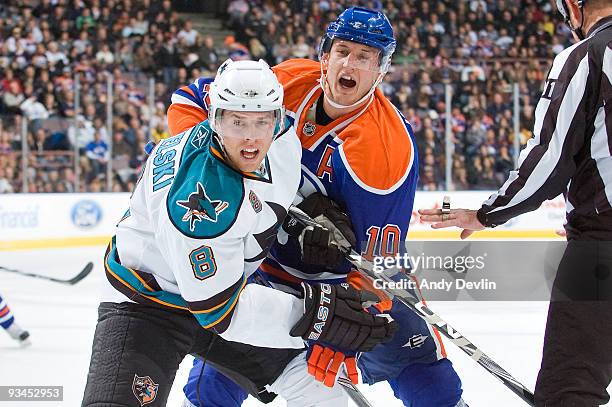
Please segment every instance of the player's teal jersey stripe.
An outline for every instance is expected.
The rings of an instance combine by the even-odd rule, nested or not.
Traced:
[[[209,328],[215,325],[227,317],[231,317],[232,313],[237,302],[240,294],[246,283],[246,278],[243,274],[241,283],[239,287],[236,291],[230,298],[222,307],[218,308],[213,311],[205,313],[201,312],[194,312],[193,314],[198,321],[200,325],[205,328]]]
[[[215,158],[210,150],[213,139],[213,133],[207,121],[203,121],[192,129],[185,144],[178,169],[167,197],[167,209],[170,220],[180,232],[189,237],[199,239],[210,239],[221,235],[231,228],[237,218],[244,196],[244,187],[242,175]]]
[[[147,288],[143,282],[129,269],[118,262],[117,257],[116,240],[113,236],[110,249],[106,259],[106,265],[114,275],[124,283],[129,285],[132,289],[146,298],[160,304],[175,308],[183,309],[190,312],[189,304],[180,295],[168,292],[163,290],[157,291]],[[227,317],[231,317],[231,312],[235,306],[239,296],[246,283],[246,278],[243,273],[240,284],[231,297],[220,306],[214,307],[209,311],[193,311],[193,315],[201,326],[205,328],[209,328],[215,325]],[[137,300],[136,297],[131,299]]]
[[[106,266],[123,282],[128,284],[135,291],[148,297],[156,298],[163,305],[173,306],[187,310],[189,310],[187,302],[179,295],[163,291],[156,291],[148,289],[145,285],[134,273],[117,261],[117,257],[116,238],[113,236],[109,253],[106,259]]]

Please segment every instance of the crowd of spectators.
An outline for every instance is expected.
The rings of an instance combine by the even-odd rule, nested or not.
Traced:
[[[208,39],[202,38],[189,21],[180,19],[170,0],[9,0],[0,3],[0,167],[0,192],[22,191],[25,176],[29,192],[74,192],[74,176],[79,176],[79,191],[104,191],[107,187],[106,170],[109,160],[113,161],[110,189],[114,191],[128,191],[132,189],[144,159],[144,146],[154,136],[167,136],[165,114],[172,92],[195,76],[200,76],[200,67],[212,68],[213,61],[194,56],[194,50],[212,47]],[[107,128],[107,78],[113,77],[112,112],[112,135]],[[22,167],[22,121],[27,117],[26,134],[28,172],[24,176]],[[154,87],[150,89],[149,78],[154,78]],[[112,138],[112,156],[108,148]]]
[[[424,2],[413,0],[364,1],[350,0],[300,0],[288,1],[228,0],[226,12],[220,17],[235,34],[222,42],[198,33],[189,19],[181,19],[169,0],[8,0],[0,4],[0,192],[22,191],[21,118],[27,117],[28,189],[32,193],[73,191],[75,146],[79,152],[77,160],[81,191],[105,191],[107,163],[113,160],[112,191],[131,191],[144,157],[144,143],[167,135],[165,112],[173,90],[202,75],[211,75],[225,58],[263,58],[273,65],[290,58],[316,58],[316,48],[327,24],[348,6],[362,5],[383,11],[389,16],[398,40],[392,68],[380,88],[406,116],[414,128],[420,156],[421,188],[427,190],[445,189],[445,84],[452,86],[451,122],[453,133],[452,177],[455,189],[496,189],[514,166],[514,139],[512,101],[513,84],[518,83],[520,98],[521,145],[531,136],[534,109],[551,59],[570,43],[570,33],[558,17],[552,0],[485,0]],[[106,129],[106,81],[109,74],[114,78],[112,135]],[[75,109],[75,73],[80,73],[79,110]],[[153,103],[148,102],[148,78],[154,78]]]
[[[333,20],[346,6],[359,5],[384,11],[393,25],[397,40],[392,69],[381,86],[383,91],[405,115],[414,128],[420,155],[420,188],[427,190],[446,189],[445,176],[445,84],[452,86],[451,122],[453,135],[452,176],[455,189],[491,189],[499,187],[514,166],[513,83],[518,84],[520,98],[520,145],[531,137],[534,120],[533,114],[546,73],[554,57],[571,43],[571,34],[558,15],[553,0],[439,0],[435,2],[412,0],[365,1],[347,0],[254,1],[232,0],[228,6],[228,25],[237,32],[237,41],[247,45],[251,54],[264,58],[272,65],[289,58],[316,58],[318,44],[328,22]]]

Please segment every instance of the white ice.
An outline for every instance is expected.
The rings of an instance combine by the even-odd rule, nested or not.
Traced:
[[[58,249],[0,252],[0,265],[7,267],[64,278],[71,278],[90,260],[95,262],[94,273],[75,286],[68,286],[0,271],[0,293],[7,301],[20,325],[30,331],[32,346],[22,349],[4,333],[0,332],[0,385],[61,385],[64,389],[64,401],[39,403],[23,402],[0,402],[0,407],[53,406],[75,407],[80,405],[87,374],[93,333],[95,328],[99,291],[104,278],[102,266],[103,246],[73,249]],[[527,387],[533,390],[539,366],[547,306],[547,302],[431,302],[429,306]],[[451,343],[446,341],[446,349],[462,379],[464,387],[464,399],[473,407],[518,407],[526,405],[492,376]],[[361,385],[360,388],[376,407],[402,406],[393,396],[388,384],[384,383],[373,386]],[[179,407],[183,399],[182,389],[192,361],[189,357],[181,364],[167,406]],[[251,397],[244,405],[248,407],[261,405]],[[282,406],[286,404],[278,399],[269,406]]]

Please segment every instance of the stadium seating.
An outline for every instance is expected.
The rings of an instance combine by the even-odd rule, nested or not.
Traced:
[[[73,192],[74,167],[78,164],[79,191],[99,191],[107,188],[105,159],[114,162],[110,190],[131,191],[145,157],[142,146],[149,140],[166,134],[165,113],[173,90],[201,75],[212,75],[224,58],[264,58],[272,65],[293,57],[316,58],[318,42],[326,24],[347,6],[358,4],[386,11],[394,26],[398,42],[391,71],[380,87],[413,124],[420,155],[421,189],[438,190],[445,188],[445,84],[451,84],[453,91],[451,122],[453,134],[452,176],[455,189],[496,189],[513,167],[514,141],[512,101],[512,84],[519,83],[521,145],[531,136],[534,107],[540,95],[540,87],[553,57],[571,42],[569,32],[557,16],[550,0],[493,1],[487,0],[422,2],[414,0],[363,1],[329,0],[270,1],[228,0],[226,12],[216,17],[235,35],[222,39],[198,33],[192,20],[177,14],[169,0],[85,0],[78,2],[63,0],[10,0],[0,3],[0,192],[21,192],[26,178],[29,192]],[[114,77],[113,108],[113,135],[106,128],[106,74]],[[97,132],[106,145],[112,137],[112,152],[95,158],[89,154]],[[37,154],[22,156],[22,119],[27,118],[27,148]],[[76,73],[80,79],[80,110],[75,112],[74,99]],[[24,158],[28,165],[27,173],[22,172]],[[149,77],[155,80],[153,91],[149,86]]]

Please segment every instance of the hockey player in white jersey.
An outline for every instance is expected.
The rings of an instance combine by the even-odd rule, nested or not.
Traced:
[[[350,287],[324,284],[304,284],[304,299],[247,281],[263,260],[296,194],[300,179],[301,146],[291,126],[284,124],[283,89],[265,61],[228,61],[220,67],[211,89],[210,118],[183,133],[161,142],[153,149],[130,201],[129,209],[119,223],[105,256],[105,272],[110,283],[100,306],[83,406],[165,405],[178,365],[187,353],[203,358],[262,401],[274,398],[268,389],[288,399],[290,405],[340,406],[347,400],[339,388],[327,389],[305,374],[304,339],[315,339],[348,351],[366,351],[391,338],[396,324],[362,311],[363,294]]]

